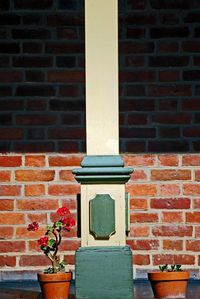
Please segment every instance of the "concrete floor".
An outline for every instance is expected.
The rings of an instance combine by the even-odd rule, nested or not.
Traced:
[[[42,297],[40,293],[40,289],[39,284],[35,281],[33,282],[29,281],[15,282],[0,282],[0,299],[42,299]],[[134,299],[153,299],[153,295],[152,292],[150,285],[148,281],[135,281],[134,284]],[[187,299],[200,299],[200,281],[190,281],[188,286]],[[71,295],[70,294],[70,299],[75,299],[75,288],[73,283],[72,282],[70,291]]]

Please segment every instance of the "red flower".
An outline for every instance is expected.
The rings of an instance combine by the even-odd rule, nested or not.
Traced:
[[[75,220],[71,217],[70,217],[63,219],[62,222],[64,226],[65,229],[69,231],[71,230],[72,226],[76,225],[75,224]]]
[[[41,246],[48,246],[48,237],[42,237],[38,240],[38,244]]]
[[[61,216],[70,215],[70,210],[69,209],[65,207],[61,207],[60,209],[59,207],[56,213]]]
[[[32,222],[34,223],[29,224],[27,230],[30,231],[34,231],[38,230],[39,226],[40,225],[36,222]]]

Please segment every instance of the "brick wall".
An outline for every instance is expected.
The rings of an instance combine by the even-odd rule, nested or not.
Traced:
[[[181,263],[185,268],[190,269],[192,278],[198,278],[200,262],[199,257],[200,235],[200,155],[194,154],[165,154],[157,155],[127,154],[123,155],[126,166],[132,166],[135,170],[126,188],[130,194],[131,230],[130,234],[127,238],[127,242],[131,247],[133,251],[134,277],[139,278],[144,278],[148,269],[155,268],[160,264],[169,263]],[[28,232],[26,228],[29,223],[35,220],[41,223],[43,227],[52,220],[55,210],[63,204],[68,206],[76,218],[77,195],[80,191],[80,187],[74,179],[71,173],[71,169],[80,165],[83,154],[60,154],[50,153],[48,154],[12,154],[0,156],[0,164],[1,168],[0,175],[1,186],[0,191],[0,253],[1,279],[24,278],[34,278],[37,271],[47,265],[47,260],[39,249],[36,241],[41,235],[41,231],[37,234]],[[67,241],[62,248],[61,253],[74,270],[74,252],[80,245],[80,239],[77,235],[76,228],[67,237]]]
[[[191,276],[198,279],[200,236],[200,157],[199,153],[200,91],[199,76],[200,54],[200,2],[196,0],[119,0],[120,14],[119,18],[120,52],[120,148],[126,163],[136,169],[126,189],[131,193],[131,232],[126,242],[133,248],[134,278],[144,277],[147,269],[156,267],[162,263],[182,263],[186,268],[191,270]],[[0,0],[0,175],[0,264],[1,270],[0,279],[35,278],[35,273],[47,263],[37,247],[33,236],[27,233],[26,227],[29,222],[36,219],[44,225],[52,219],[55,209],[65,203],[76,213],[76,201],[79,185],[75,182],[70,170],[79,165],[85,151],[84,54],[84,34],[83,1],[75,0]],[[75,229],[68,238],[69,247],[64,247],[62,253],[68,263],[74,268],[74,251],[81,244]]]
[[[84,21],[83,0],[47,0],[41,1],[37,0],[7,1],[2,0],[0,4],[0,125],[1,151],[66,152],[85,152],[85,105],[84,98],[85,94],[84,85]],[[200,148],[199,136],[200,128],[200,86],[199,82],[200,76],[199,67],[200,63],[200,2],[195,0],[119,0],[119,36],[120,66],[120,148],[122,152],[198,152]]]

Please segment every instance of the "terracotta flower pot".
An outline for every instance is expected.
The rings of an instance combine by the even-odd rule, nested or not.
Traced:
[[[67,299],[69,295],[70,283],[72,276],[72,272],[67,272],[69,273],[64,273],[46,274],[42,273],[38,274],[38,280],[39,280],[42,293],[44,299]]]
[[[189,273],[185,271],[182,271],[178,272],[154,272],[148,273],[148,279],[150,280],[155,299],[163,299],[182,298],[186,298],[187,284],[189,277]]]

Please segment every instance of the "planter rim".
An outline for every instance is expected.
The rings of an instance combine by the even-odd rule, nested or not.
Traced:
[[[156,271],[154,272],[149,272],[148,275],[148,279],[154,281],[161,281],[178,280],[188,280],[189,278],[189,273],[188,271],[172,272],[164,272]]]
[[[37,274],[39,282],[40,281],[45,282],[58,281],[56,282],[61,281],[71,281],[72,277],[72,272],[66,272],[64,273],[50,273],[52,274],[44,273],[39,273]]]

